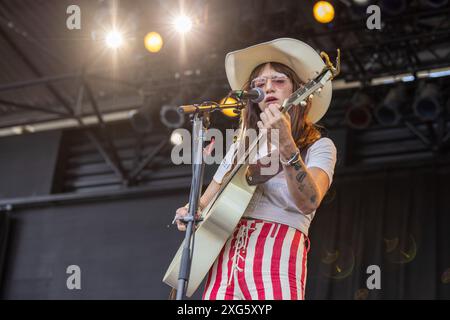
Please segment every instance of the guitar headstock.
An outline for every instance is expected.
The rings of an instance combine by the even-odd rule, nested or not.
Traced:
[[[320,92],[327,82],[335,78],[340,72],[340,49],[337,50],[336,66],[333,66],[328,56],[325,52],[321,52],[321,56],[325,61],[325,66],[320,73],[317,73],[316,77],[308,82],[303,86],[297,90],[288,98],[283,102],[282,108],[282,112],[286,112],[294,105],[303,104],[301,105],[306,105],[305,101],[309,96]]]

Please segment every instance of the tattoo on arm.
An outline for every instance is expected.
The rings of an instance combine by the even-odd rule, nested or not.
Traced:
[[[298,188],[302,193],[307,187],[307,189],[312,191],[313,190],[312,186],[308,183],[306,183],[305,179],[308,173],[302,166],[301,161],[297,161],[299,162],[294,163],[293,168],[295,169],[296,173],[295,177],[298,183]],[[309,199],[310,203],[315,204],[317,199],[317,198],[316,194],[312,194]],[[293,175],[289,173],[288,175],[291,179]],[[291,157],[292,158],[295,154],[292,154]]]
[[[304,188],[303,182],[306,176],[307,176],[307,172],[303,170],[303,169],[299,160],[298,162],[297,162],[293,164],[293,168],[298,172],[296,175],[296,179],[299,184],[298,187],[299,190],[303,192]],[[296,153],[292,153],[291,156],[291,158],[295,156]],[[289,176],[291,177],[290,173]]]
[[[305,177],[306,177],[307,173],[303,171],[299,172],[296,176],[296,180],[301,184],[302,184]]]

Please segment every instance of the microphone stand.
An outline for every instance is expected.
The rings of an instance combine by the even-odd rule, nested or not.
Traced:
[[[188,281],[189,282],[192,253],[194,249],[194,242],[195,236],[194,232],[195,228],[195,218],[201,193],[203,182],[204,167],[203,154],[203,144],[206,131],[209,126],[209,113],[198,110],[193,114],[193,126],[192,157],[193,161],[192,168],[192,179],[189,200],[189,213],[182,221],[187,224],[183,248],[180,265],[176,300],[182,300],[186,293]]]

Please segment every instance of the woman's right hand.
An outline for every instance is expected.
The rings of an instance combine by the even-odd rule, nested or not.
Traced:
[[[188,208],[184,206],[179,208],[176,211],[175,220],[179,231],[185,231],[186,229],[186,224],[179,220],[179,219],[184,217],[187,216],[188,212]]]
[[[200,211],[203,211],[210,202],[216,195],[220,189],[220,184],[212,180],[201,197],[199,201],[200,210],[197,210],[196,219],[201,217]],[[182,218],[188,215],[188,208],[187,204],[185,207],[178,208],[176,211],[175,219],[177,226],[180,231],[186,231],[186,225],[181,221],[177,220],[178,217]],[[196,228],[198,225],[196,223]]]
[[[188,209],[185,205],[184,207],[181,207],[176,210],[175,220],[179,231],[186,231],[186,224],[183,222],[179,220],[179,219],[184,217],[188,215]],[[198,211],[197,210],[196,217],[194,218],[199,219],[200,215],[200,212]]]

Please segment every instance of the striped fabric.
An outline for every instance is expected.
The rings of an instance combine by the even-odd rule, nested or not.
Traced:
[[[309,239],[301,232],[286,225],[260,220],[241,219],[232,236],[227,242],[209,272],[202,299],[209,300],[303,300],[304,296],[307,268],[306,261],[309,248]]]

